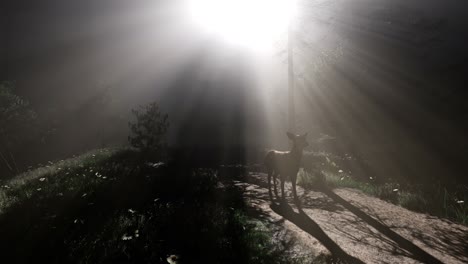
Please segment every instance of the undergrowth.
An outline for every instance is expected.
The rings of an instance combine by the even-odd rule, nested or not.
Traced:
[[[270,230],[261,222],[249,218],[245,212],[245,203],[238,188],[228,182],[221,183],[223,177],[217,169],[188,167],[173,163],[153,163],[133,150],[99,150],[64,161],[51,162],[46,166],[33,170],[1,184],[0,199],[0,246],[5,254],[1,257],[8,262],[23,263],[48,261],[54,263],[168,263],[167,258],[172,257],[178,258],[180,263],[303,263],[300,259],[290,259],[286,253],[287,249],[272,242]]]

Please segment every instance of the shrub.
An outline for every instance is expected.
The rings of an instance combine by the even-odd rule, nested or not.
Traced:
[[[13,174],[18,173],[19,168],[16,163],[15,155],[15,151],[28,141],[32,139],[38,131],[37,116],[35,112],[27,101],[14,93],[14,82],[0,82],[0,172],[2,166],[6,167],[9,172]]]
[[[159,153],[165,145],[165,135],[169,126],[168,115],[161,112],[159,106],[155,101],[145,106],[141,106],[140,109],[132,109],[132,112],[135,117],[136,121],[135,123],[130,122],[129,125],[131,132],[130,136],[128,138],[130,145],[146,153]]]

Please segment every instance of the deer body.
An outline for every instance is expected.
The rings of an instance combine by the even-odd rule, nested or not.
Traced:
[[[301,162],[303,150],[308,144],[306,140],[307,134],[301,135],[294,135],[290,133],[287,133],[288,137],[293,143],[293,148],[289,151],[279,151],[273,150],[268,152],[265,158],[265,166],[267,170],[268,176],[268,185],[270,198],[272,198],[271,187],[271,179],[273,175],[274,191],[276,196],[278,196],[277,188],[276,183],[277,176],[279,176],[281,184],[281,191],[282,199],[285,199],[284,188],[285,180],[289,179],[291,180],[294,198],[297,202],[298,200],[296,189],[296,182],[297,176]]]

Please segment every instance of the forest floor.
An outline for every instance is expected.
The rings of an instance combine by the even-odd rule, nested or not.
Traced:
[[[298,187],[298,193],[301,203],[299,207],[295,205],[291,196],[290,183],[286,183],[287,202],[270,201],[266,177],[264,173],[250,173],[245,181],[237,181],[236,185],[244,189],[244,196],[250,207],[250,215],[271,223],[277,227],[273,237],[281,241],[283,236],[293,237],[296,244],[297,252],[306,251],[312,255],[331,255],[333,262],[360,263],[468,263],[468,227],[443,219],[424,214],[413,212],[401,207],[367,195],[358,190],[346,188],[308,190]]]
[[[104,150],[90,152],[67,160],[52,162],[0,183],[0,250],[3,260],[9,263],[45,262],[50,263],[169,263],[165,258],[175,254],[183,259],[177,264],[204,263],[234,263],[277,264],[334,263],[468,263],[468,227],[445,219],[414,212],[365,194],[356,189],[323,187],[312,189],[298,188],[301,206],[295,205],[290,196],[290,183],[286,184],[287,199],[283,202],[270,200],[265,174],[251,172],[241,165],[210,168],[185,167],[184,162],[166,163],[149,163],[133,150]]]

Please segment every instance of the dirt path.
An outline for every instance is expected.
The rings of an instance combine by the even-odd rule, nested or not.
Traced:
[[[416,213],[373,197],[368,196],[357,190],[351,189],[337,189],[330,191],[305,191],[299,187],[298,192],[301,198],[302,205],[300,210],[289,197],[287,205],[269,202],[266,174],[250,174],[247,181],[235,183],[244,189],[245,196],[256,215],[281,227],[280,229],[294,237],[297,244],[315,256],[322,254],[330,255],[349,263],[468,263],[468,227],[423,214]],[[289,189],[291,185],[287,185],[287,193],[290,198]]]

